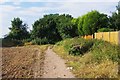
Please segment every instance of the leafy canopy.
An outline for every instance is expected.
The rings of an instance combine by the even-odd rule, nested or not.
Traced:
[[[108,26],[108,19],[107,15],[99,13],[99,12],[95,10],[90,12],[89,12],[81,17],[80,16],[77,20],[77,24],[79,33],[79,35],[90,35],[96,32],[97,32],[97,30],[104,27],[105,28],[109,27]]]
[[[8,34],[6,38],[17,40],[21,40],[26,39],[29,37],[29,32],[27,30],[27,24],[24,24],[22,20],[19,18],[14,18],[11,22],[11,27],[8,29],[10,29],[10,33]]]

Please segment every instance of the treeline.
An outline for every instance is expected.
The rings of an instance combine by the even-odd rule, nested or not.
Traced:
[[[95,33],[96,32],[114,31],[116,31],[120,30],[120,2],[119,2],[117,7],[116,7],[118,12],[116,12],[112,13],[112,16],[109,16],[103,13],[97,12],[99,11],[94,10],[88,13],[77,18],[73,18],[71,15],[67,14],[54,14],[44,15],[44,17],[37,20],[32,24],[33,29],[29,32],[27,31],[28,25],[24,23],[23,22],[20,18],[14,18],[11,22],[10,33],[7,35],[6,35],[4,39],[7,39],[17,41],[28,42],[32,42],[34,44],[53,44],[64,39],[69,38],[75,37],[78,36],[90,35]]]

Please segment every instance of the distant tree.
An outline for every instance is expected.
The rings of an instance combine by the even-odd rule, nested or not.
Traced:
[[[5,37],[7,38],[17,40],[21,40],[29,38],[29,32],[27,30],[27,24],[23,24],[23,21],[19,18],[14,18],[11,22],[11,27],[8,29],[10,29],[10,33]]]
[[[72,22],[74,33],[74,37],[77,36],[79,36],[78,28],[77,25],[78,25],[77,18],[73,18],[71,22]]]
[[[44,15],[44,17],[34,22],[33,26],[33,30],[32,31],[31,36],[33,39],[38,38],[42,40],[46,39],[44,40],[48,41],[45,43],[54,43],[60,40],[61,40],[60,34],[58,32],[57,27],[56,29],[57,25],[55,19],[56,21],[56,17],[60,16],[57,14],[53,14],[55,15],[51,14],[49,15]]]
[[[78,17],[77,21],[76,21],[78,28],[79,35],[81,36],[85,35],[85,34],[83,30],[84,19],[85,15],[81,16],[83,17]]]
[[[60,15],[58,14],[50,14],[48,15],[44,15],[44,17],[34,22],[33,27],[33,29],[31,33],[31,37],[34,39],[37,38],[37,41],[41,39],[41,41],[48,41],[45,43],[54,43],[63,39],[72,37],[77,36],[77,32],[76,34],[77,28],[72,22],[73,17],[71,15],[65,14]]]
[[[111,17],[109,18],[110,20],[110,28],[114,29],[116,31],[120,30],[120,2],[118,2],[118,6],[116,6],[117,10],[117,12],[113,12]]]
[[[107,28],[108,26],[108,20],[109,22],[107,15],[99,13],[99,12],[95,10],[90,12],[89,12],[81,17],[80,16],[77,20],[78,26],[79,35],[90,35],[96,32],[97,32],[98,29],[103,28]]]
[[[58,33],[59,31],[61,38],[62,36],[62,39],[74,37],[78,35],[77,32],[77,26],[72,22],[73,18],[71,15],[65,14],[67,15],[64,14],[62,15],[60,15],[58,19],[57,25]]]

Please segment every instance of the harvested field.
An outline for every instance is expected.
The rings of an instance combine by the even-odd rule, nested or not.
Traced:
[[[42,74],[43,69],[42,67],[44,63],[43,60],[44,62],[44,54],[40,48],[39,46],[25,46],[23,47],[16,47],[6,48],[2,48],[2,78],[38,78],[43,75]]]

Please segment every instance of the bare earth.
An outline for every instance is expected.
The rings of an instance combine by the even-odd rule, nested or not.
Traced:
[[[34,78],[39,77],[42,75],[42,71],[41,69],[43,68],[41,68],[43,64],[42,63],[43,59],[42,61],[40,50],[38,47],[29,46],[27,47],[20,47],[6,48],[2,48],[2,78]]]
[[[6,48],[2,48],[2,77],[5,78],[74,78],[74,76],[66,66],[65,63],[66,62],[62,59],[52,51],[53,50],[49,48],[43,53],[41,52],[39,47],[38,46],[34,47],[36,46],[29,46],[25,47],[25,46],[23,47],[18,47]],[[45,57],[45,61],[44,59]]]
[[[69,69],[68,70],[65,64],[65,61],[62,59],[57,55],[55,55],[57,54],[53,52],[52,49],[48,48],[48,50],[46,52],[44,64],[44,73],[42,77],[45,78],[74,78],[73,74],[71,73]]]

